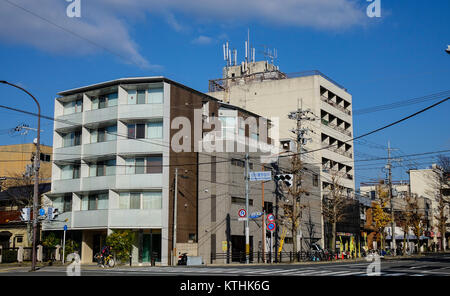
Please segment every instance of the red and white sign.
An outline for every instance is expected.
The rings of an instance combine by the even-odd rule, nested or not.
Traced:
[[[267,227],[267,230],[273,232],[276,228],[276,227],[275,223],[271,222],[272,223],[268,223],[266,227]]]
[[[275,220],[275,218],[273,214],[268,214],[267,216],[267,220],[270,222],[274,222]]]
[[[238,213],[239,217],[241,218],[245,218],[247,215],[247,213],[245,209],[240,209]]]

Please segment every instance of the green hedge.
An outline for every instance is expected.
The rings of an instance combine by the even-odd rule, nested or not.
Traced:
[[[2,250],[2,263],[12,263],[17,261],[17,250]]]

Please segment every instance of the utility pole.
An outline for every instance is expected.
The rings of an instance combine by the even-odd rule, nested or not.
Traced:
[[[177,227],[177,194],[178,190],[177,186],[178,180],[178,168],[175,168],[175,172],[174,199],[174,209],[173,228],[173,260],[172,265],[175,266],[176,266],[177,253],[176,243]]]
[[[388,155],[388,162],[386,166],[388,170],[388,182],[389,194],[391,209],[391,235],[393,251],[394,256],[396,256],[396,250],[395,229],[395,215],[393,203],[393,197],[392,178],[392,174],[391,155],[391,151],[395,149],[390,148],[390,141],[388,141],[388,149],[387,147]]]
[[[249,218],[248,220],[249,212],[249,157],[248,153],[246,153],[245,158],[245,203],[246,201],[245,209],[247,214],[245,218],[245,244],[246,264],[249,264],[250,240],[249,242]]]
[[[288,115],[288,119],[296,120],[296,128],[291,131],[295,134],[296,146],[296,152],[292,158],[292,167],[293,181],[292,188],[290,191],[292,198],[292,210],[291,217],[293,242],[294,252],[298,252],[297,238],[299,227],[301,227],[300,218],[301,220],[301,213],[300,196],[305,191],[302,187],[301,180],[302,182],[301,172],[303,168],[301,157],[302,150],[302,146],[308,139],[304,136],[309,132],[309,128],[302,128],[302,120],[314,121],[313,113],[309,110],[303,110],[302,101],[298,103],[296,111],[292,112]]]
[[[37,106],[38,110],[37,136],[35,143],[36,147],[36,156],[34,160],[34,165],[35,175],[34,184],[33,207],[33,231],[32,254],[32,264],[31,271],[36,271],[36,244],[37,240],[36,238],[37,234],[38,218],[38,212],[37,207],[38,209],[39,195],[39,179],[40,157],[40,133],[41,129],[40,128],[41,110],[40,105],[37,99],[29,92],[23,88],[17,85],[8,82],[1,79],[0,83],[12,86],[26,93],[33,99]]]

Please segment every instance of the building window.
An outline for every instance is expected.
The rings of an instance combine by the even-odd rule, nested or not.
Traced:
[[[244,161],[239,159],[234,159],[234,157],[231,161],[231,164],[235,166],[238,166],[243,168],[245,167],[245,163]]]
[[[16,236],[16,242],[18,243],[22,243],[23,241],[23,236]]]
[[[162,104],[163,102],[163,87],[158,87],[160,88],[152,88],[148,89],[148,103],[153,104]]]
[[[125,159],[126,163],[126,175],[141,174],[162,174],[162,156],[149,156],[147,157],[143,157],[129,158]]]
[[[313,174],[312,178],[313,186],[318,187],[319,183],[319,178],[318,174]]]
[[[162,104],[163,102],[163,87],[159,87],[157,88],[150,88],[146,90],[129,90],[128,93],[128,104]]]
[[[70,101],[72,102],[67,102],[63,104],[63,114],[66,115],[72,114],[75,113],[79,113],[83,111],[82,105],[83,107],[83,102],[81,98],[80,100]]]
[[[128,127],[128,138],[131,139],[141,139],[145,138],[145,131],[146,125],[144,124],[129,124]]]
[[[241,204],[245,205],[246,204],[246,200],[245,198],[235,197],[232,196],[231,198],[231,202],[235,204]],[[253,206],[253,199],[249,199],[249,205],[252,206]]]
[[[154,139],[162,139],[163,137],[163,123],[162,121],[159,121],[155,122],[151,122],[147,124],[148,132],[147,131],[148,135],[147,138]]]
[[[63,141],[63,147],[69,147],[81,145],[81,131],[76,131],[68,133],[62,135]]]
[[[264,202],[264,210],[266,214],[273,213],[273,203],[271,202]]]
[[[101,210],[108,209],[108,193],[98,193],[100,194],[96,194],[86,195],[82,197],[82,210]]]
[[[119,198],[119,209],[162,209],[162,191],[150,191],[148,192],[124,192],[120,193]]]
[[[92,110],[101,109],[114,106],[117,106],[118,97],[118,93],[110,93],[112,94],[104,95],[100,96],[92,99]]]
[[[370,196],[371,200],[375,200],[376,198],[376,191],[372,190],[371,192],[370,190]]]
[[[72,211],[72,194],[68,194],[66,195],[54,198],[52,201],[52,206],[57,209],[60,213],[64,212],[68,212]]]
[[[117,125],[112,125],[114,126],[110,126],[93,130],[90,131],[91,135],[91,143],[110,141],[116,140],[117,136]]]
[[[114,159],[109,159],[111,160],[101,161],[90,164],[89,169],[90,167],[90,176],[110,176],[115,175],[116,169],[116,160]]]
[[[51,156],[48,154],[40,153],[40,160],[44,162],[50,162],[51,160]]]
[[[61,179],[79,179],[80,177],[80,164],[72,164],[70,165],[65,165],[61,166]]]

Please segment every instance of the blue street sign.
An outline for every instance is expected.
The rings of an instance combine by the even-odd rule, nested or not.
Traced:
[[[261,171],[257,172],[249,172],[249,180],[252,181],[268,181],[272,180],[272,175],[271,171]]]
[[[68,229],[67,225],[64,225],[64,231],[67,231],[67,227]]]
[[[261,212],[253,212],[255,213],[251,213],[250,217],[251,219],[255,219],[260,217],[264,214]]]
[[[45,209],[42,209],[42,207],[39,211],[39,215],[42,216],[46,215],[45,214]]]

